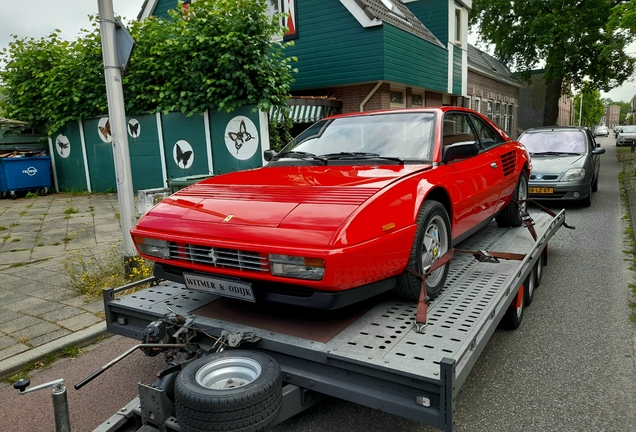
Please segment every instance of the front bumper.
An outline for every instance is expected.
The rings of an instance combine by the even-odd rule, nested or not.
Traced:
[[[567,183],[553,182],[531,182],[529,184],[529,197],[538,200],[581,200],[587,198],[591,192],[589,183],[588,181],[575,183],[571,182]]]

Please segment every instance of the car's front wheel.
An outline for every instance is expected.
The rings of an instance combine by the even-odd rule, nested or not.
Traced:
[[[509,203],[495,218],[497,223],[501,227],[517,227],[522,225],[523,221],[523,215],[526,211],[527,207],[527,203],[525,201],[528,197],[528,179],[526,173],[522,172],[519,177],[517,185]]]
[[[421,274],[428,268],[436,263],[451,247],[451,233],[449,216],[444,206],[437,201],[431,200],[424,202],[418,215],[417,222],[417,230],[408,261],[407,267]],[[408,300],[419,300],[421,288],[421,280],[405,270],[398,279],[396,289],[399,295]],[[426,280],[427,294],[430,298],[435,298],[443,289],[449,269],[449,263],[446,264],[432,272]]]

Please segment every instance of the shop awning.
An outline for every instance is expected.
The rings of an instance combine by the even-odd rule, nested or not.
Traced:
[[[284,110],[274,106],[270,110],[270,121],[283,121],[285,114],[291,119],[293,123],[313,123],[327,116],[333,115],[341,112],[342,102],[334,99],[316,98],[291,98],[287,100],[287,115]]]

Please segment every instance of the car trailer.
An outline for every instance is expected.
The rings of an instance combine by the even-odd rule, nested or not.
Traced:
[[[516,328],[522,320],[524,307],[529,304],[547,263],[548,241],[565,222],[565,212],[556,214],[532,213],[525,227],[500,228],[493,222],[460,244],[458,248],[483,252],[496,251],[525,255],[522,260],[475,259],[474,255],[456,253],[452,260],[446,285],[438,297],[429,304],[426,324],[419,332],[415,322],[417,304],[396,299],[391,293],[336,311],[316,311],[269,303],[254,304],[189,289],[179,283],[161,282],[131,294],[121,295],[136,284],[104,291],[104,301],[108,331],[142,342],[75,386],[78,390],[135,349],[142,349],[148,356],[166,355],[167,365],[154,384],[139,384],[139,396],[95,430],[100,432],[135,431],[260,430],[278,424],[329,396],[339,398],[449,431],[453,430],[454,402],[460,389],[500,321]],[[528,231],[535,231],[536,241]]]

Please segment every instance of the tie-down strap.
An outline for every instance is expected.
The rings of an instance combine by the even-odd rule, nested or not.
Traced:
[[[499,259],[512,260],[523,260],[526,255],[524,254],[501,252],[477,251],[458,249],[452,248],[441,256],[433,265],[428,268],[421,274],[407,266],[406,271],[413,275],[421,281],[421,286],[420,295],[417,308],[415,324],[417,333],[423,333],[427,323],[427,316],[430,299],[427,294],[426,289],[426,280],[433,272],[446,264],[451,260],[455,253],[468,253],[473,255],[479,262],[500,263]]]
[[[534,227],[535,223],[531,216],[529,214],[527,210],[522,214],[522,222],[528,230],[532,236],[535,241],[537,240],[537,235]],[[519,207],[524,203],[532,203],[537,206],[541,210],[549,215],[553,218],[557,216],[554,212],[538,203],[532,199],[528,199],[524,200],[515,201]],[[575,226],[571,226],[563,222],[562,226],[568,229],[574,230]]]

